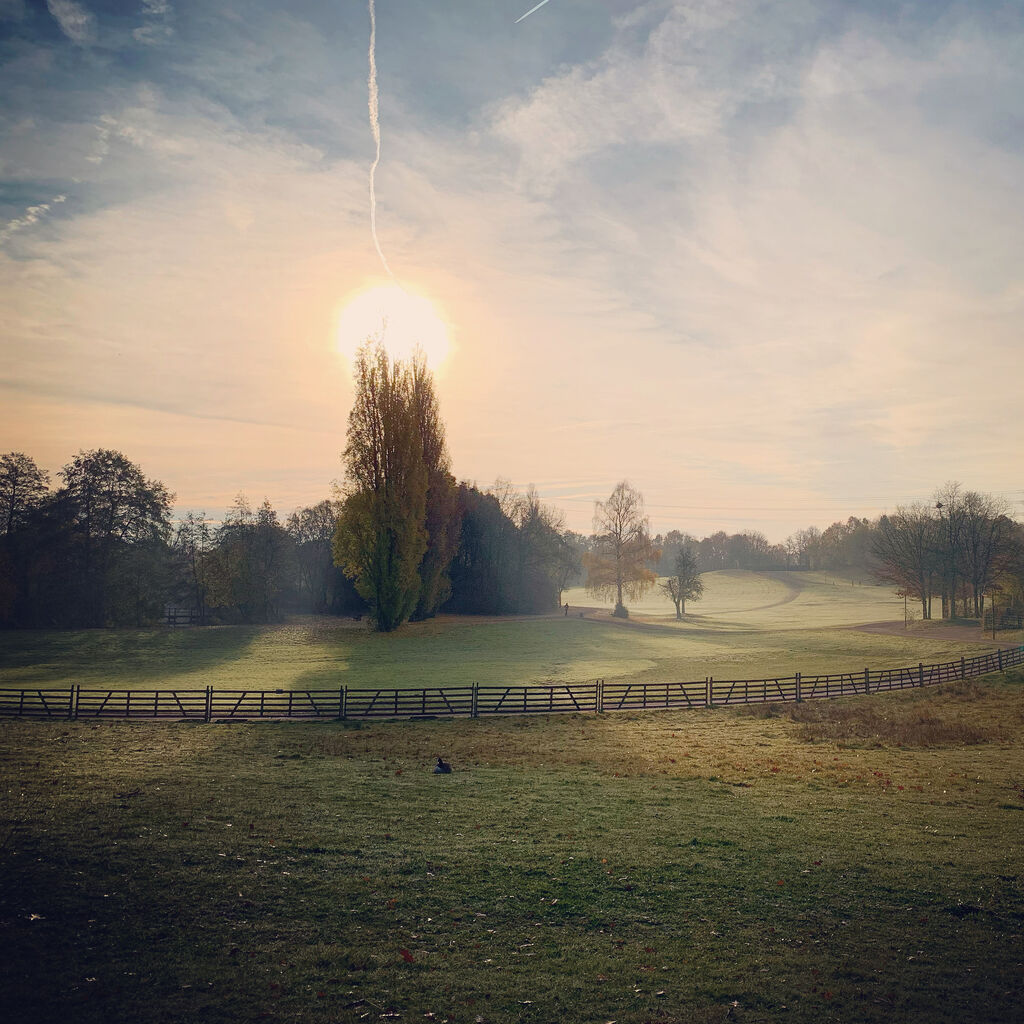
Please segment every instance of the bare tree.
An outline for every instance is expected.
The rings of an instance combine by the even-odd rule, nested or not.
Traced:
[[[921,601],[923,619],[931,619],[931,604],[934,576],[941,570],[937,550],[937,520],[931,509],[919,504],[908,508],[898,507],[894,515],[881,517],[874,541],[874,555],[879,561],[874,573],[877,578],[897,584],[900,588]]]
[[[587,571],[586,587],[593,595],[604,598],[614,595],[616,604],[612,614],[624,618],[629,616],[622,599],[624,595],[631,600],[639,600],[656,581],[656,575],[648,566],[659,554],[651,541],[642,495],[624,480],[615,487],[607,502],[595,502],[594,526],[596,543],[595,550],[584,554],[584,565]]]
[[[962,570],[970,592],[964,599],[973,606],[973,615],[980,618],[984,613],[984,597],[1010,563],[1012,554],[1013,523],[1009,516],[1009,507],[1006,502],[991,495],[970,491],[963,496],[963,522],[961,540],[961,554]]]
[[[695,554],[688,548],[681,548],[677,553],[673,567],[673,575],[669,576],[660,586],[673,602],[676,612],[676,619],[680,621],[685,613],[685,600],[697,600],[703,595],[704,587]]]
[[[935,493],[935,508],[938,520],[937,539],[937,550],[942,582],[942,618],[953,618],[956,613],[956,601],[962,576],[963,546],[967,515],[967,504],[960,484],[954,481],[948,483]]]

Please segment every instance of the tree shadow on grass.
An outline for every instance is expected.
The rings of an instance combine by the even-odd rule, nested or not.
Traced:
[[[183,629],[109,629],[58,631],[13,631],[0,633],[0,687],[63,687],[76,683],[87,687],[98,685],[126,688],[173,687],[176,677],[209,669],[244,657],[263,627],[232,626]]]

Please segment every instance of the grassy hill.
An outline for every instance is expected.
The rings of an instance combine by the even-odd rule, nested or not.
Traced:
[[[902,606],[887,589],[841,582],[823,574],[708,573],[708,593],[683,623],[676,623],[670,603],[649,596],[624,625],[582,600],[591,610],[579,618],[580,593],[568,595],[573,614],[509,619],[444,616],[385,635],[373,633],[361,623],[324,617],[299,617],[277,626],[180,629],[0,632],[0,686],[191,687],[292,689],[403,686],[580,681],[597,678],[659,681],[716,678],[746,678],[892,666],[947,660],[985,649],[913,629],[900,636],[869,634],[845,627],[853,624],[902,616]],[[1000,638],[1006,646],[1020,640]]]
[[[686,620],[678,628],[713,628],[721,630],[823,628],[897,619],[903,621],[903,603],[891,586],[880,586],[860,575],[825,572],[755,572],[735,570],[722,570],[702,574],[706,592],[699,601],[688,603]],[[641,601],[628,604],[632,617],[675,623],[674,606],[659,588],[653,588]],[[593,606],[599,603],[582,588],[572,588],[564,598],[573,606]],[[615,602],[611,601],[603,605],[610,610]]]

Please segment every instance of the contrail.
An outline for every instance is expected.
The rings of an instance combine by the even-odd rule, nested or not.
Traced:
[[[377,235],[376,218],[375,173],[380,161],[381,149],[381,140],[379,122],[378,93],[375,52],[375,0],[369,0],[370,30],[369,49],[368,53],[369,61],[368,96],[369,118],[371,130],[376,147],[376,154],[369,173],[369,190],[371,229],[375,247],[384,268],[394,281],[394,276],[383,253]]]
[[[548,0],[540,0],[542,1],[532,8],[515,21],[516,25],[544,5],[550,1]]]

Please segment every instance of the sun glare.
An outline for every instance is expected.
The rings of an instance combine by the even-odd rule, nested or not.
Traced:
[[[430,367],[436,370],[450,353],[451,341],[448,326],[431,300],[392,284],[376,286],[357,294],[345,301],[338,316],[336,342],[338,351],[352,362],[359,347],[369,338],[380,338],[393,358],[407,360],[418,346],[423,349]]]

